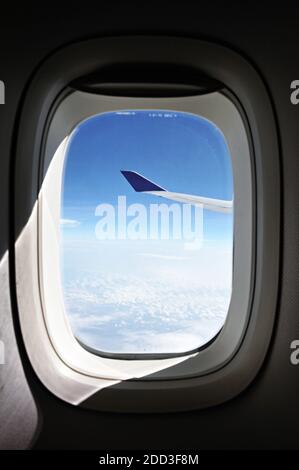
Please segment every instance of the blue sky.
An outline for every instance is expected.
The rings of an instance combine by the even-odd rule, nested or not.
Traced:
[[[76,233],[94,231],[95,219],[95,207],[102,202],[116,205],[117,195],[126,195],[128,204],[139,203],[147,205],[158,202],[155,197],[134,192],[120,172],[121,169],[133,170],[143,175],[171,191],[194,194],[222,199],[233,199],[233,186],[231,165],[229,153],[225,140],[219,129],[207,120],[187,113],[136,111],[130,114],[118,113],[107,113],[92,118],[81,124],[75,133],[68,151],[64,176],[62,218],[78,220],[81,224]],[[225,238],[231,236],[231,217],[206,211],[205,219],[211,221],[205,224],[205,236],[211,238]]]
[[[98,205],[104,203],[116,206],[119,194],[127,197],[127,204],[141,203],[147,208],[154,203],[172,203],[153,196],[134,192],[119,170],[133,170],[171,191],[222,199],[233,199],[233,185],[230,155],[223,135],[210,121],[187,113],[148,110],[101,114],[83,122],[75,131],[69,145],[64,168],[61,217],[64,221],[61,232],[61,253],[66,309],[76,335],[93,347],[112,352],[172,352],[192,349],[210,340],[223,324],[229,303],[232,265],[232,230],[233,216],[205,211],[203,218],[205,240],[201,249],[193,252],[186,251],[183,241],[165,240],[161,241],[143,240],[96,240],[95,227],[98,221],[94,211]]]

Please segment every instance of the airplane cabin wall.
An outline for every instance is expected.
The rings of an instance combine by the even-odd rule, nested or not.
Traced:
[[[167,1],[158,7],[148,3],[131,8],[123,2],[116,5],[114,1],[105,3],[96,13],[83,5],[69,9],[65,6],[36,10],[25,4],[19,4],[17,15],[1,10],[0,47],[0,78],[6,84],[6,105],[0,105],[0,253],[1,257],[0,272],[0,338],[5,343],[7,363],[0,366],[0,448],[27,448],[34,439],[33,449],[139,448],[144,449],[179,448],[298,448],[297,421],[299,414],[299,368],[290,363],[290,343],[299,337],[298,313],[299,309],[299,186],[299,107],[290,103],[290,82],[299,78],[298,29],[299,7],[293,7],[292,11],[272,6],[271,10],[250,6],[250,10],[211,6],[203,8],[185,3],[179,6]],[[52,396],[37,379],[28,361],[20,333],[14,295],[9,298],[9,281],[8,254],[10,246],[9,229],[13,198],[9,183],[15,140],[15,126],[24,91],[33,71],[43,59],[57,49],[72,42],[98,36],[140,33],[186,36],[224,43],[246,57],[256,68],[263,78],[270,94],[276,116],[281,144],[281,158],[283,197],[282,252],[282,267],[277,317],[273,339],[264,364],[255,381],[241,394],[231,401],[210,409],[175,414],[135,415],[94,412],[73,407]],[[36,417],[39,409],[39,423]],[[13,281],[13,269],[10,274]]]

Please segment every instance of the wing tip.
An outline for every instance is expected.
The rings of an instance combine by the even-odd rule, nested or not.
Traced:
[[[133,188],[136,192],[140,192],[161,191],[165,191],[165,189],[159,186],[155,183],[149,180],[135,171],[127,170],[120,170],[122,174]]]

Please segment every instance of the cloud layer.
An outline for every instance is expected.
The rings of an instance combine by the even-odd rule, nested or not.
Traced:
[[[166,279],[162,277],[143,279],[133,276],[101,273],[95,274],[85,272],[85,275],[66,281],[64,286],[66,310],[74,332],[79,338],[89,346],[103,351],[110,352],[133,353],[182,352],[194,349],[203,345],[214,337],[223,325],[227,314],[230,298],[230,289],[226,287],[220,288],[207,287],[195,279],[191,282],[187,278],[185,282],[182,277]]]

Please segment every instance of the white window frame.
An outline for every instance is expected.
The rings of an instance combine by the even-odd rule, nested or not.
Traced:
[[[23,111],[18,139],[16,167],[15,242],[15,263],[16,291],[21,329],[27,353],[34,370],[44,385],[56,395],[69,403],[95,408],[117,411],[172,411],[210,406],[228,399],[240,392],[254,377],[262,362],[269,344],[274,318],[278,278],[279,226],[278,155],[274,121],[266,92],[257,74],[243,59],[223,47],[186,39],[175,39],[170,44],[167,38],[138,38],[140,61],[144,60],[143,47],[149,61],[157,56],[167,64],[175,61],[201,65],[207,74],[214,74],[233,88],[243,104],[235,106],[236,98],[231,92],[216,92],[194,97],[145,99],[135,98],[107,97],[69,90],[59,97],[68,80],[78,77],[81,65],[85,63],[87,71],[99,65],[100,59],[94,59],[98,50],[107,48],[111,61],[132,55],[136,38],[95,39],[86,44],[70,46],[43,65],[31,87]],[[61,285],[56,287],[50,274],[57,274],[57,229],[57,196],[60,192],[60,175],[63,158],[63,147],[74,128],[83,120],[100,113],[124,109],[150,109],[176,110],[198,114],[212,121],[223,133],[228,143],[232,159],[234,178],[234,272],[232,300],[226,322],[221,332],[208,347],[189,356],[167,359],[126,361],[99,357],[83,349],[75,339],[66,320],[61,299]],[[265,284],[271,289],[272,297],[262,290]],[[52,321],[59,316],[60,332]],[[34,192],[34,184],[39,187],[37,199]],[[38,185],[38,167],[42,185]],[[78,103],[70,104],[75,95]],[[60,79],[65,74],[66,83]],[[52,171],[57,178],[50,178]],[[216,64],[222,64],[223,70]]]
[[[245,128],[239,112],[233,103],[221,93],[217,92],[201,96],[178,98],[139,99],[92,95],[82,92],[74,92],[66,97],[60,104],[53,117],[48,132],[45,154],[43,181],[38,202],[38,221],[39,269],[42,310],[46,329],[56,353],[68,367],[86,376],[107,380],[126,380],[156,373],[156,377],[165,378],[164,371],[177,364],[175,375],[167,374],[167,378],[173,379],[200,375],[221,367],[234,353],[246,327],[248,318],[248,308],[251,292],[252,238],[252,176],[250,152]],[[79,124],[93,116],[103,113],[130,109],[152,109],[181,111],[195,114],[209,120],[221,130],[227,141],[231,156],[234,179],[234,247],[233,282],[230,306],[224,326],[220,333],[207,348],[202,348],[197,352],[164,359],[144,359],[128,360],[103,357],[94,354],[82,347],[73,335],[65,310],[60,272],[60,229],[62,178],[66,151],[73,132]],[[61,132],[65,133],[64,140],[56,139]],[[54,147],[56,150],[51,156]]]

